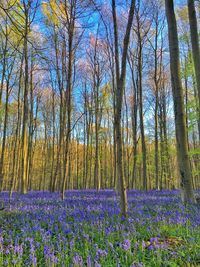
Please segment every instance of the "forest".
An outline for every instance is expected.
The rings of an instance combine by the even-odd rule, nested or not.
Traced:
[[[0,207],[0,266],[75,266],[123,266],[200,266],[200,219],[199,215],[200,201],[200,47],[199,39],[200,29],[200,1],[189,0],[22,0],[0,0]]]

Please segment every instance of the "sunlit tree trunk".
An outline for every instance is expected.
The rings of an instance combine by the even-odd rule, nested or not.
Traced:
[[[1,192],[3,189],[4,175],[5,177],[4,170],[5,166],[4,165],[5,156],[6,144],[7,125],[8,123],[8,108],[9,90],[9,82],[7,79],[6,84],[6,95],[4,117],[3,135],[2,146],[1,150],[0,165],[0,188]]]
[[[61,190],[62,194],[62,199],[64,199],[65,189],[66,189],[67,169],[67,162],[69,150],[69,148],[71,140],[71,122],[72,102],[72,89],[73,67],[74,57],[73,38],[74,38],[75,14],[74,14],[76,7],[71,5],[70,10],[71,8],[70,15],[70,21],[68,27],[68,63],[67,84],[66,94],[67,112],[67,125],[65,143],[65,147],[63,165],[63,169],[62,186]],[[68,179],[70,180],[69,176]]]
[[[55,162],[54,164],[55,158],[55,143],[56,131],[55,126],[56,128],[55,123],[55,92],[53,92],[52,95],[52,110],[51,108],[52,112],[52,134],[53,132],[52,141],[52,152],[51,159],[52,157],[51,166],[51,172],[49,188],[50,192],[54,191],[53,190],[53,180],[54,170]]]
[[[137,135],[138,117],[138,85],[137,87],[138,79],[138,74],[136,78],[134,72],[134,58],[132,54],[130,53],[128,57],[129,66],[131,71],[131,76],[133,91],[133,97],[131,105],[131,115],[132,127],[133,145],[133,159],[132,176],[132,180],[131,187],[134,188],[136,187],[136,181],[137,167],[137,163],[138,145]]]
[[[21,178],[21,193],[23,194],[27,193],[27,171],[28,151],[28,100],[29,80],[29,74],[28,53],[28,47],[29,17],[29,6],[24,3],[25,24],[24,27],[24,52],[23,50],[24,56],[24,63],[25,67],[24,74],[24,85],[23,106],[23,114],[22,135],[22,159]]]
[[[143,190],[147,190],[147,153],[145,136],[144,127],[144,120],[143,115],[144,117],[143,104],[143,95],[142,76],[142,47],[140,33],[138,32],[139,52],[138,53],[138,82],[139,100],[139,109],[140,127],[141,140],[142,150],[142,156],[143,166],[142,170],[143,178]]]
[[[112,0],[112,11],[114,27],[115,51],[116,78],[116,112],[114,121],[114,125],[116,132],[117,156],[117,168],[118,184],[118,188],[120,196],[121,212],[123,216],[127,216],[127,199],[126,184],[123,171],[123,164],[122,160],[123,154],[122,147],[121,116],[122,108],[123,94],[125,86],[126,70],[126,65],[128,48],[130,36],[131,29],[133,20],[135,4],[135,1],[133,0],[131,2],[126,30],[124,38],[121,65],[121,70],[120,72],[119,49],[119,41],[117,20],[116,11],[116,5],[115,0]]]
[[[159,189],[159,154],[158,147],[159,149],[158,142],[158,108],[159,100],[158,91],[159,87],[158,80],[158,57],[157,53],[158,47],[158,18],[156,20],[155,37],[154,56],[154,75],[155,93],[155,110],[154,114],[155,128],[154,139],[155,137],[155,156],[154,160],[155,166],[155,173],[156,185],[156,189]],[[158,17],[158,13],[155,15]]]

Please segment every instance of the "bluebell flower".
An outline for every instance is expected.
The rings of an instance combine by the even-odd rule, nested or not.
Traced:
[[[76,267],[80,267],[83,266],[83,260],[81,256],[80,255],[76,255],[73,259],[73,262]]]
[[[106,250],[103,250],[98,248],[96,252],[96,255],[98,258],[107,256],[107,254],[108,254]]]
[[[94,267],[101,267],[101,264],[96,261],[94,263]]]
[[[122,248],[127,251],[128,250],[131,248],[131,244],[130,240],[127,239],[125,240],[124,241],[121,245]]]
[[[92,267],[92,262],[90,254],[87,258],[86,262],[87,266],[88,267]]]

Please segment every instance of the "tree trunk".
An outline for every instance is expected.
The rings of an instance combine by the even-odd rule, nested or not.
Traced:
[[[67,123],[66,140],[65,145],[64,162],[63,160],[64,168],[62,182],[62,189],[61,187],[62,195],[62,199],[64,199],[65,189],[66,189],[67,175],[67,162],[69,150],[69,148],[71,140],[71,121],[72,101],[72,80],[74,56],[73,45],[74,24],[75,22],[73,18],[72,17],[69,27],[69,31],[68,50],[68,64],[67,83],[66,97],[67,109]],[[73,9],[71,6],[71,14]],[[68,175],[68,179],[70,180],[70,178]]]
[[[143,166],[142,170],[143,178],[143,190],[147,190],[147,166],[146,153],[147,155],[146,149],[146,145],[144,129],[144,125],[143,110],[143,100],[142,75],[142,56],[141,52],[142,48],[140,46],[139,50],[140,50],[138,57],[138,71],[139,79],[138,83],[139,99],[139,108],[140,126],[141,137],[142,149],[142,158]]]
[[[199,116],[200,114],[200,58],[199,39],[197,22],[195,7],[194,0],[188,0],[188,8],[189,20],[191,37],[192,49],[193,58],[195,70],[195,74],[196,78],[198,92],[199,104]],[[200,117],[199,118],[200,120]]]
[[[195,202],[194,192],[192,186],[192,177],[190,168],[190,164],[188,154],[187,137],[185,119],[184,103],[183,92],[181,81],[180,71],[179,50],[177,28],[175,14],[174,9],[174,5],[172,0],[165,0],[166,13],[168,26],[169,49],[170,51],[170,64],[171,78],[173,97],[174,102],[175,124],[176,133],[177,153],[179,168],[180,175],[181,179],[181,185],[183,201],[185,203],[190,202]]]
[[[123,158],[122,151],[122,147],[121,124],[121,112],[122,108],[123,94],[125,86],[126,70],[126,65],[128,48],[130,36],[131,29],[133,21],[134,12],[135,6],[135,0],[132,0],[129,12],[127,25],[125,35],[124,37],[123,48],[121,66],[121,72],[120,74],[119,61],[119,47],[118,30],[116,12],[116,5],[115,0],[112,0],[112,11],[114,27],[115,50],[115,54],[116,76],[116,86],[117,84],[116,92],[116,108],[115,125],[116,133],[117,155],[117,167],[118,185],[118,189],[120,194],[120,198],[121,212],[123,216],[127,216],[127,209],[128,207],[127,202],[127,198],[126,185],[124,176],[123,171],[122,156]]]
[[[5,154],[6,144],[7,125],[8,121],[8,107],[9,91],[9,83],[7,80],[6,89],[6,96],[5,111],[4,122],[3,133],[3,137],[1,153],[0,164],[0,190],[2,191],[3,189],[4,175],[3,171],[4,165]]]
[[[29,77],[28,79],[29,74],[28,55],[28,7],[25,7],[25,25],[24,44],[24,60],[25,68],[24,87],[24,97],[23,116],[22,136],[22,160],[21,179],[21,193],[23,194],[27,193],[27,167],[28,147],[28,97],[29,81]]]

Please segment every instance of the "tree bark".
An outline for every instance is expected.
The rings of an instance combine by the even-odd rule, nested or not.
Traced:
[[[191,202],[195,202],[194,194],[192,186],[192,178],[188,153],[187,138],[185,119],[184,103],[183,92],[181,81],[180,71],[179,48],[178,40],[177,27],[174,9],[174,5],[173,0],[165,0],[166,13],[168,26],[169,49],[170,51],[170,62],[171,80],[173,97],[174,103],[175,125],[176,135],[177,155],[181,180],[182,197],[184,203]]]
[[[120,74],[119,61],[119,48],[118,29],[116,13],[116,5],[115,0],[112,0],[112,11],[114,27],[115,51],[116,78],[116,110],[115,119],[114,123],[115,123],[116,134],[117,156],[117,168],[118,184],[118,188],[120,196],[121,214],[126,217],[127,215],[127,208],[128,210],[127,199],[126,184],[123,171],[123,164],[122,159],[123,155],[122,148],[121,123],[121,114],[123,97],[123,93],[125,88],[126,68],[127,55],[130,36],[131,29],[133,21],[134,12],[135,6],[135,0],[132,0],[129,12],[127,25],[125,34],[124,38],[121,65],[121,72]]]

